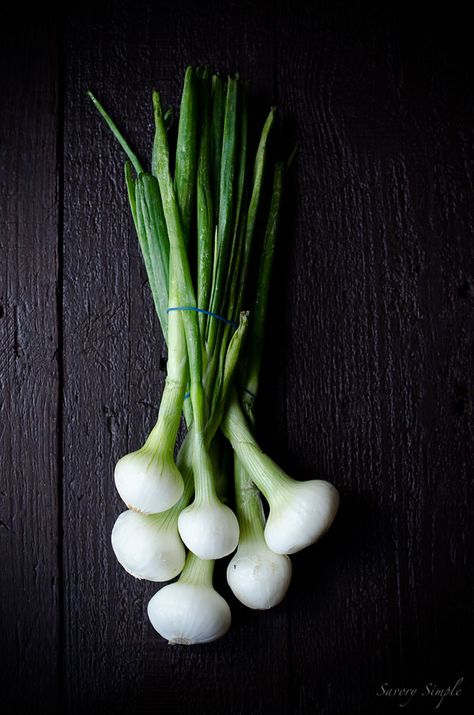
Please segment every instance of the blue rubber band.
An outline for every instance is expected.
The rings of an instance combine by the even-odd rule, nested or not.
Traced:
[[[230,320],[219,315],[213,312],[208,311],[204,309],[191,306],[178,306],[176,307],[170,307],[167,309],[167,313],[174,311],[193,311],[204,314],[217,319],[221,321],[226,324],[231,325],[237,331],[238,325],[234,321]]]

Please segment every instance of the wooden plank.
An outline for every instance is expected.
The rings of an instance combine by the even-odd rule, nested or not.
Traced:
[[[440,19],[356,6],[277,2],[275,18],[273,4],[230,3],[218,12],[210,1],[192,7],[181,1],[172,5],[122,2],[78,10],[69,17],[66,30],[65,223],[65,483],[66,659],[68,712],[132,711],[201,712],[389,712],[397,708],[375,696],[382,683],[423,685],[437,680],[442,685],[466,671],[470,590],[466,572],[469,538],[467,463],[470,412],[467,323],[473,297],[466,258],[473,220],[468,191],[468,136],[465,56],[442,45]],[[157,85],[168,102],[176,106],[185,64],[203,63],[254,78],[255,91],[263,94],[256,112],[275,98],[301,143],[278,257],[260,411],[263,444],[297,477],[328,477],[340,487],[344,499],[335,529],[320,545],[294,558],[294,579],[286,603],[270,614],[255,614],[233,604],[234,624],[227,638],[207,648],[171,648],[158,639],[146,620],[146,603],[157,587],[132,581],[116,564],[108,541],[113,522],[122,507],[113,487],[112,468],[119,455],[139,445],[153,422],[163,381],[158,362],[163,350],[124,197],[120,153],[83,98],[89,85],[117,118],[144,158],[151,141],[150,89]],[[221,568],[217,583],[228,596]]]
[[[396,712],[400,703],[376,697],[382,683],[423,688],[427,682],[452,685],[468,668],[469,636],[466,619],[472,594],[464,571],[471,541],[468,504],[472,502],[472,486],[467,475],[471,444],[469,393],[471,384],[468,330],[469,259],[473,219],[471,190],[466,162],[468,135],[467,114],[473,95],[465,96],[463,53],[440,45],[443,35],[433,13],[402,17],[371,7],[332,4],[314,11],[307,3],[294,3],[292,14],[285,3],[279,3],[277,37],[279,94],[283,111],[294,116],[300,147],[296,170],[295,205],[296,229],[288,249],[278,315],[288,327],[278,365],[286,382],[288,421],[288,464],[300,466],[300,476],[320,475],[336,483],[342,493],[342,508],[332,532],[316,547],[295,557],[295,580],[290,594],[293,713]],[[449,702],[452,713],[468,711],[469,685],[465,684],[463,697]],[[273,369],[268,375],[269,384],[282,377]],[[418,713],[426,703],[430,698],[412,705]],[[267,347],[274,355],[277,341]]]
[[[140,602],[140,593],[133,581],[128,594],[119,578],[110,544],[110,531],[121,506],[113,485],[113,467],[120,455],[137,445],[145,425],[135,424],[135,432],[128,432],[130,403],[155,400],[151,389],[146,394],[133,386],[127,364],[138,348],[135,342],[151,331],[141,316],[132,335],[128,331],[137,316],[133,295],[151,309],[143,274],[138,272],[139,258],[130,228],[123,189],[122,158],[98,118],[84,92],[90,87],[113,113],[126,102],[133,107],[133,97],[125,95],[116,66],[119,57],[125,61],[123,4],[118,4],[115,18],[97,16],[90,7],[69,16],[65,25],[64,210],[64,366],[64,443],[65,669],[67,673],[65,697],[67,713],[94,712],[133,696],[140,684],[137,659],[140,623],[133,634],[126,624]],[[161,347],[150,338],[145,348],[159,357]],[[152,417],[152,407],[142,406],[143,423]]]
[[[319,713],[399,712],[398,702],[378,698],[381,684],[423,687],[429,681],[445,687],[467,673],[469,663],[472,542],[468,461],[472,448],[472,379],[470,369],[473,209],[470,183],[472,79],[462,19],[374,7],[298,3],[229,3],[217,12],[214,4],[122,2],[74,6],[65,23],[64,244],[58,254],[58,198],[56,26],[46,15],[8,24],[2,44],[0,298],[0,523],[2,666],[2,707],[17,712],[134,712]],[[159,364],[164,351],[124,197],[120,152],[84,97],[90,86],[119,120],[143,158],[151,141],[150,89],[156,85],[176,107],[185,64],[199,62],[253,78],[257,114],[275,99],[300,144],[278,252],[259,416],[263,445],[296,477],[328,477],[340,487],[344,499],[335,527],[321,544],[293,558],[295,576],[286,602],[270,613],[252,613],[229,596],[221,566],[216,583],[232,604],[234,623],[227,638],[203,648],[169,647],[156,636],[146,618],[146,603],[157,587],[132,580],[116,563],[109,542],[113,522],[123,507],[113,487],[112,472],[117,457],[140,444],[154,420],[163,382]],[[469,711],[468,682],[460,699],[449,701],[449,713]],[[64,508],[64,564],[58,532]],[[58,362],[64,366],[64,415]],[[434,710],[430,699],[411,708]],[[62,450],[66,482],[59,482]],[[63,673],[66,703],[60,700]]]
[[[184,69],[187,63],[207,63],[223,72],[236,70],[253,79],[257,92],[265,88],[265,106],[270,106],[273,81],[273,29],[267,15],[248,2],[224,14],[214,12],[212,3],[200,4],[198,16],[185,4],[142,6],[122,2],[99,17],[71,17],[66,29],[65,198],[65,461],[66,653],[68,712],[100,711],[111,708],[136,712],[152,711],[158,701],[167,712],[185,712],[191,705],[196,712],[207,712],[211,702],[217,710],[259,712],[268,704],[278,712],[284,709],[289,675],[286,658],[287,613],[284,606],[265,616],[239,608],[224,582],[224,568],[219,568],[218,584],[232,603],[234,626],[227,638],[207,648],[171,648],[155,634],[146,617],[146,605],[157,586],[134,581],[116,562],[109,544],[112,524],[123,507],[112,483],[113,464],[125,451],[138,447],[153,424],[164,377],[158,367],[163,348],[128,213],[122,179],[122,159],[119,150],[83,97],[85,89],[90,86],[116,119],[144,158],[151,142],[150,91],[159,86],[165,101],[177,107]],[[245,686],[259,672],[265,672],[265,690]],[[259,644],[252,659],[248,658],[249,640]],[[261,93],[256,116],[262,118]]]
[[[58,408],[59,404],[57,275],[58,263],[57,124],[57,91],[56,29],[45,13],[41,19],[23,18],[22,22],[2,23],[0,50],[0,123],[1,129],[0,162],[2,177],[0,193],[0,552],[2,595],[0,601],[1,663],[0,671],[2,712],[56,712],[59,696],[58,672],[59,604],[58,537]]]

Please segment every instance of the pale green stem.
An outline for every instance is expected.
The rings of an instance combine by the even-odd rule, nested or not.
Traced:
[[[188,506],[192,498],[194,490],[194,485],[192,469],[192,452],[193,448],[192,427],[187,433],[179,450],[176,462],[184,481],[184,490],[182,496],[175,505],[165,512],[157,515],[158,520],[160,517],[162,525],[166,527],[177,521],[182,510]]]
[[[160,405],[157,422],[151,431],[145,443],[145,447],[149,447],[162,453],[167,453],[172,457],[180,422],[185,386],[184,381],[179,382],[167,376]]]
[[[201,560],[196,555],[191,552],[188,552],[184,568],[180,575],[179,582],[212,587],[212,581],[214,566],[214,560]]]
[[[261,542],[264,538],[264,526],[265,520],[259,492],[255,485],[252,482],[239,459],[234,454],[234,471],[236,502],[236,508],[240,531],[240,541],[243,542],[247,540],[256,540]]]
[[[169,315],[168,326],[168,352],[167,375],[160,405],[158,419],[145,444],[157,450],[167,452],[172,460],[181,417],[187,378],[187,361],[186,346],[180,313],[173,313]],[[175,282],[170,280],[170,296],[172,300],[175,289]]]
[[[199,435],[195,434],[194,440],[193,461],[193,466],[195,489],[195,499],[196,503],[211,503],[217,499],[214,480],[212,477],[213,473],[213,466],[203,434]]]
[[[271,496],[280,490],[288,486],[290,479],[271,458],[262,451],[251,432],[234,391],[229,403],[228,408],[221,424],[222,430],[231,443],[234,450],[249,476],[269,502]]]

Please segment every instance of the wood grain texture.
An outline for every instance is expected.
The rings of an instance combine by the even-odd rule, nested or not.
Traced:
[[[72,712],[109,707],[111,691],[116,709],[152,708],[157,696],[170,713],[187,710],[191,690],[196,711],[205,712],[221,680],[222,696],[251,712],[263,710],[265,702],[282,708],[282,683],[288,682],[285,637],[287,619],[284,605],[272,620],[249,618],[243,611],[228,638],[212,648],[172,649],[157,638],[146,617],[146,606],[157,585],[135,582],[117,566],[110,544],[110,533],[115,517],[124,509],[113,486],[112,469],[119,456],[141,444],[156,417],[164,375],[158,368],[163,349],[123,191],[122,154],[84,97],[85,89],[91,85],[145,159],[151,146],[150,96],[153,86],[159,86],[165,101],[177,107],[185,65],[193,61],[208,62],[224,70],[237,69],[270,91],[273,73],[272,57],[266,54],[272,39],[271,28],[256,35],[251,27],[263,27],[264,18],[251,5],[237,6],[225,22],[236,30],[233,45],[222,44],[210,52],[207,37],[222,35],[222,18],[202,8],[206,33],[195,32],[196,15],[177,8],[134,8],[114,3],[114,11],[96,26],[95,15],[83,20],[79,36],[75,17],[70,19],[67,41],[65,140],[65,398],[65,517],[71,528],[65,530],[67,591],[70,599],[67,608],[67,698]],[[256,669],[269,673],[266,692],[244,686]],[[247,658],[249,631],[257,642],[264,644],[255,662]],[[77,473],[94,474],[88,497],[82,501],[85,478]],[[104,680],[112,685],[103,704],[99,687]],[[92,655],[87,660],[81,656],[86,644]],[[104,215],[114,217],[104,232]],[[275,648],[284,650],[275,664]],[[203,666],[209,674],[204,683],[202,677]],[[224,582],[224,567],[216,577]],[[109,39],[100,36],[106,26]],[[120,602],[120,614],[112,607]],[[76,489],[81,489],[79,506]],[[82,240],[73,240],[71,231]]]
[[[6,633],[6,680],[14,712],[31,711],[31,694],[39,692],[49,712],[59,696],[63,713],[266,713],[344,715],[400,713],[400,699],[376,696],[383,685],[423,688],[428,682],[447,687],[463,676],[462,696],[445,701],[438,712],[463,713],[472,710],[472,313],[474,305],[472,168],[473,154],[472,49],[460,8],[447,14],[417,3],[406,14],[396,3],[294,2],[210,2],[74,2],[64,14],[60,46],[54,20],[33,24],[36,32],[8,45],[1,86],[8,100],[2,112],[4,184],[0,187],[4,225],[0,263],[1,497],[0,548],[6,583],[0,609]],[[90,87],[114,116],[144,162],[152,140],[151,88],[158,86],[166,103],[177,107],[185,66],[192,62],[252,79],[252,113],[261,122],[268,106],[276,102],[287,146],[298,140],[299,154],[289,181],[277,255],[258,417],[258,435],[267,451],[297,478],[329,478],[342,492],[341,510],[330,533],[317,545],[293,557],[294,578],[285,602],[271,612],[255,613],[238,604],[226,586],[224,564],[217,569],[216,584],[231,605],[234,623],[227,637],[207,647],[168,647],[147,622],[146,605],[158,586],[133,580],[116,562],[109,542],[112,526],[123,506],[113,486],[113,467],[119,456],[141,444],[155,420],[164,378],[160,365],[165,352],[126,202],[122,154],[84,95]],[[434,712],[435,700],[417,695],[405,712]],[[60,104],[56,107],[58,50],[62,58]],[[56,140],[61,144],[58,215]]]
[[[300,712],[389,712],[399,706],[376,698],[381,685],[456,681],[468,668],[469,635],[458,604],[470,602],[463,564],[467,522],[459,516],[472,500],[472,476],[466,462],[472,451],[472,416],[466,404],[460,412],[454,397],[457,383],[470,391],[470,334],[466,327],[473,311],[459,293],[473,267],[463,263],[472,240],[472,203],[469,209],[469,176],[462,164],[470,136],[463,105],[449,117],[444,94],[454,89],[447,64],[452,60],[416,16],[397,17],[395,10],[345,8],[342,3],[336,11],[315,13],[302,3],[289,18],[283,11],[278,37],[281,111],[294,115],[301,146],[297,175],[294,234],[287,292],[281,303],[285,324],[293,324],[284,357],[289,465],[300,464],[304,477],[318,472],[336,483],[344,496],[339,520],[325,541],[294,559],[297,572],[315,575],[297,579],[289,596],[295,711]],[[434,703],[416,698],[415,712],[430,711]],[[310,623],[316,636],[301,654],[300,644],[306,641]]]
[[[8,33],[1,32],[0,123],[1,127],[0,156],[2,179],[0,186],[0,553],[1,575],[0,622],[0,687],[2,712],[53,712],[58,701],[59,622],[58,515],[57,427],[59,394],[57,301],[58,275],[58,208],[56,155],[57,131],[56,26],[33,15],[28,21],[8,27]]]

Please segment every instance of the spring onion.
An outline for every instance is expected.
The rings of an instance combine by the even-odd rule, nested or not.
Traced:
[[[201,560],[190,551],[187,558],[185,567],[178,581],[164,587],[148,602],[148,616],[155,630],[171,644],[189,645],[210,642],[222,636],[228,631],[231,621],[231,611],[225,599],[213,589],[212,580],[214,560]]]
[[[292,565],[288,556],[275,553],[267,545],[264,538],[264,515],[258,490],[252,483],[238,459],[236,459],[234,472],[235,476],[236,503],[240,529],[239,545],[227,568],[227,581],[236,598],[248,607],[255,609],[268,609],[278,604],[285,596],[291,579]]]
[[[169,115],[163,111],[160,93],[153,91],[152,102],[155,129],[150,168],[147,172],[110,116],[91,92],[87,93],[126,154],[125,177],[129,203],[157,316],[168,348],[167,373],[156,422],[142,446],[118,460],[114,474],[117,491],[129,509],[118,516],[112,532],[112,546],[119,562],[133,576],[153,581],[180,580],[161,588],[148,604],[148,616],[155,630],[171,643],[207,643],[225,634],[232,616],[226,600],[213,589],[212,579],[215,561],[236,552],[227,567],[227,581],[236,598],[252,609],[272,608],[284,598],[292,575],[289,555],[315,542],[330,527],[340,502],[337,489],[323,479],[301,482],[291,478],[260,448],[254,436],[254,400],[257,393],[262,357],[262,342],[279,214],[287,165],[273,159],[270,145],[275,121],[275,108],[270,109],[255,149],[249,140],[249,123],[252,118],[248,84],[237,77],[222,78],[205,68],[186,68],[176,140],[171,141]],[[179,429],[183,415],[188,432],[175,459]],[[261,497],[269,504],[269,514],[266,520]]]
[[[163,518],[163,514],[142,514],[132,510],[127,510],[119,515],[113,528],[111,537],[113,550],[119,562],[133,577],[154,581],[168,581],[179,575],[184,566],[185,558],[185,549],[179,535],[176,520]]]
[[[112,547],[119,562],[127,572],[137,578],[158,582],[171,580],[182,571],[185,561],[185,549],[178,530],[178,519],[180,514],[190,501],[193,489],[191,468],[189,461],[190,441],[189,434],[184,441],[177,458],[177,465],[184,478],[184,491],[178,502],[166,512],[146,514],[130,509],[120,514],[115,523],[111,535]]]

